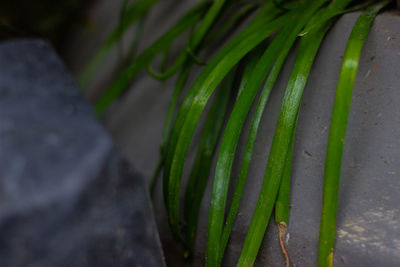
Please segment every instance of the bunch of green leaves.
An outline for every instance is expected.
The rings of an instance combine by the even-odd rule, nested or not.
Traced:
[[[321,226],[319,257],[319,266],[332,266],[339,180],[342,153],[349,109],[360,54],[371,24],[377,13],[391,1],[368,1],[358,4],[351,0],[316,0],[268,1],[260,2],[232,0],[205,0],[200,2],[181,17],[174,26],[135,58],[129,57],[127,64],[96,104],[96,111],[100,116],[113,101],[119,97],[139,72],[145,69],[156,79],[165,80],[179,72],[167,115],[160,148],[160,157],[150,184],[152,192],[161,173],[163,178],[163,191],[170,227],[174,236],[187,248],[189,258],[193,254],[200,208],[209,177],[213,177],[207,236],[206,266],[220,266],[236,218],[244,189],[261,118],[265,111],[268,99],[284,63],[295,42],[299,41],[296,58],[281,106],[259,197],[237,266],[253,266],[273,211],[275,209],[275,221],[279,226],[282,249],[289,267],[289,258],[284,247],[283,237],[289,223],[290,180],[293,148],[301,98],[316,55],[324,37],[338,16],[347,12],[367,8],[357,20],[348,43],[338,84],[330,131],[325,172],[324,199]],[[121,40],[122,34],[139,18],[143,18],[156,0],[137,0],[134,11],[125,5],[119,26],[102,47],[89,67],[90,71],[117,41]],[[250,119],[250,127],[238,177],[230,207],[227,207],[228,190],[231,178],[231,171],[239,139],[250,110],[256,100],[255,112]],[[196,56],[219,36],[229,32],[255,11],[254,15],[243,30],[233,37],[206,63]],[[157,55],[168,52],[174,41],[186,31],[190,31],[184,46],[170,68],[161,67],[161,72],[154,71],[152,64]],[[196,129],[202,132],[197,147],[197,152],[181,205],[181,188],[183,172],[189,147]],[[185,95],[179,107],[178,103],[194,64],[205,65]],[[210,173],[215,155],[216,161],[215,174]],[[204,125],[200,123],[200,117],[207,111]],[[227,104],[233,101],[232,110]],[[134,39],[134,50],[138,39]],[[210,109],[205,108],[210,101]]]
[[[124,35],[130,28],[134,26],[141,26],[145,17],[153,5],[159,1],[157,0],[139,0],[131,4],[128,0],[124,0],[121,7],[120,16],[119,22],[116,28],[109,35],[105,41],[100,47],[86,67],[81,76],[80,82],[81,88],[86,88],[92,77],[112,48],[118,44],[122,44],[122,39]],[[133,58],[132,57],[132,53],[136,50],[137,43],[140,33],[140,27],[136,30],[136,36],[134,36],[132,43],[132,50],[129,54],[129,59]]]

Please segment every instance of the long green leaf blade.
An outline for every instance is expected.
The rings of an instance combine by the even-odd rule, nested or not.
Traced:
[[[191,39],[190,42],[190,49],[197,49],[197,48],[201,43],[208,32],[213,23],[217,18],[224,6],[227,1],[228,0],[215,0],[207,13],[202,21],[202,22]]]
[[[163,79],[168,77],[172,74],[186,61],[176,86],[169,106],[163,133],[163,138],[161,148],[161,154],[155,170],[152,176],[150,186],[150,192],[153,192],[156,182],[158,176],[161,171],[165,158],[165,145],[170,133],[170,129],[172,122],[173,114],[177,106],[177,101],[180,95],[180,93],[184,85],[183,79],[186,80],[190,72],[191,63],[188,59],[188,56],[198,50],[206,35],[209,31],[211,26],[218,17],[223,7],[226,6],[226,0],[220,0],[213,3],[198,28],[189,39],[188,46],[189,51],[182,51],[175,63],[172,67],[161,74],[157,74],[150,69],[150,73],[154,78]]]
[[[323,0],[312,4],[310,0],[306,5],[292,11],[291,12],[285,27],[275,38],[258,63],[251,81],[245,89],[235,105],[226,129],[219,154],[213,187],[212,198],[210,209],[208,232],[208,242],[209,254],[214,255],[216,250],[222,258],[222,253],[225,248],[236,215],[247,174],[259,122],[271,89],[278,75],[284,61],[299,32],[307,21],[323,2]],[[238,182],[225,227],[224,232],[221,233],[232,164],[241,129],[254,98],[267,73],[274,62],[276,57],[281,53],[262,93],[251,128],[248,141]],[[221,248],[216,244],[221,238]],[[301,17],[305,13],[309,15]]]
[[[285,168],[278,196],[275,207],[275,220],[277,224],[283,226],[282,229],[287,227],[289,223],[289,201],[290,181],[291,159],[291,154],[293,150],[293,145],[294,139],[289,149],[289,154],[286,160]],[[300,35],[304,35],[316,28],[316,26],[321,25],[328,22],[334,18],[334,17],[347,12],[351,12],[359,9],[363,7],[367,4],[371,4],[371,1],[352,7],[348,9],[343,9],[343,7],[348,5],[352,1],[336,1],[316,14],[310,21]],[[293,131],[293,138],[295,133]]]
[[[83,72],[81,77],[80,82],[82,88],[86,88],[89,81],[100,64],[110,50],[116,43],[120,41],[123,35],[129,28],[133,23],[145,15],[148,11],[159,0],[140,0],[132,5],[125,11],[123,15],[123,19],[116,29],[112,32],[93,57]]]
[[[288,150],[283,173],[280,186],[278,195],[275,206],[275,221],[278,225],[283,224],[286,228],[289,224],[289,211],[290,189],[290,182],[291,172],[292,158],[293,150],[295,135],[295,131],[297,123],[297,118],[296,120]]]
[[[301,96],[305,83],[303,80],[305,75],[297,74],[304,70],[304,63],[314,56],[312,52],[316,52],[322,39],[324,31],[317,36],[313,34],[306,35],[305,39],[301,41],[298,53],[303,58],[298,57],[296,64],[289,83],[282,106],[270,152],[267,168],[259,198],[244,245],[239,261],[238,266],[252,266],[254,262],[263,238],[275,201],[278,191],[286,157],[291,135],[291,129],[293,126],[293,118],[297,112],[299,99]],[[310,41],[306,42],[310,37],[320,37],[319,40],[314,38]],[[317,48],[311,49],[314,45]]]
[[[184,63],[187,60],[188,56],[192,56],[196,59],[194,55],[196,50],[198,49],[209,30],[212,24],[214,23],[224,6],[227,1],[225,0],[218,0],[214,1],[202,20],[200,24],[196,30],[193,35],[190,36],[186,49],[181,52],[178,57],[173,66],[161,73],[158,73],[151,68],[151,64],[148,70],[149,74],[154,78],[161,80],[167,79],[175,73]]]
[[[259,249],[274,206],[283,174],[294,129],[297,119],[297,114],[299,109],[301,97],[312,65],[320,44],[330,26],[330,22],[315,28],[315,31],[306,35],[301,39],[293,71],[286,90],[278,120],[271,148],[265,175],[259,198],[253,216],[251,223],[243,248],[239,261],[238,266],[251,266],[253,265]],[[339,0],[334,2],[336,8],[343,8],[351,1],[347,0],[342,1]]]
[[[296,130],[297,118],[295,124],[293,131],[292,136],[287,154],[278,194],[277,199],[275,205],[275,222],[277,223],[279,231],[279,240],[281,248],[282,253],[285,257],[286,267],[290,267],[290,261],[288,253],[285,246],[285,237],[287,229],[288,229],[290,212],[290,190],[292,162],[292,158],[294,146],[295,136]],[[297,115],[298,118],[298,112]]]
[[[196,234],[197,224],[201,203],[208,179],[210,175],[212,161],[218,142],[227,110],[229,99],[233,90],[233,84],[236,71],[232,70],[224,79],[217,91],[209,111],[207,117],[201,137],[196,157],[186,189],[184,203],[184,212],[187,228],[187,242],[191,256],[193,253],[194,243]]]
[[[338,196],[342,157],[351,100],[361,52],[373,21],[378,12],[391,1],[383,1],[369,8],[361,14],[354,26],[351,34],[349,38],[344,56],[336,93],[332,115],[325,166],[323,197],[323,205],[321,219],[318,264],[319,267],[327,267],[333,265],[333,256],[336,228],[336,220],[338,201]]]
[[[209,1],[203,1],[187,12],[172,28],[138,56],[136,60],[133,62],[123,71],[117,77],[95,105],[95,110],[98,115],[101,115],[111,103],[115,99],[120,96],[126,87],[137,74],[138,72],[147,67],[156,55],[166,50],[176,38],[193,26],[201,19],[204,11],[209,5]]]
[[[296,27],[297,21],[292,19],[295,23],[290,23],[285,30],[280,33],[273,42],[276,42],[276,51],[272,51],[270,55],[266,56],[265,60],[270,62],[265,62],[260,59],[257,71],[265,75],[266,71],[260,67],[269,65],[273,63],[274,59],[273,55],[279,55],[274,65],[263,89],[254,115],[252,120],[243,158],[238,180],[223,231],[221,239],[221,247],[220,256],[222,257],[227,244],[237,214],[247,175],[258,130],[259,125],[264,109],[269,97],[270,93],[288,53],[294,42],[297,35]],[[228,123],[224,137],[227,144],[226,146],[221,146],[220,155],[227,154],[232,155],[230,161],[222,161],[218,167],[224,170],[220,175],[215,177],[215,184],[220,179],[225,179],[226,186],[229,178],[235,151],[239,137],[240,130],[242,127],[247,113],[251,106],[252,100],[257,92],[257,88],[261,85],[262,81],[261,76],[257,82],[251,79],[253,90],[251,96],[247,101],[246,107],[242,105],[232,112],[231,124]],[[219,195],[222,191],[216,189],[215,193]],[[224,216],[219,216],[220,221]],[[244,101],[244,99],[238,99],[238,101]],[[250,96],[247,93],[246,98]],[[234,111],[238,114],[235,116]]]
[[[221,36],[222,36],[226,33],[225,32],[231,29],[246,17],[257,8],[261,5],[258,3],[249,3],[245,5],[240,9],[240,10],[231,17],[219,28],[211,33],[205,40],[206,44],[213,41]]]
[[[182,70],[178,77],[168,108],[167,113],[164,124],[162,135],[162,139],[160,147],[160,153],[159,158],[154,171],[151,178],[150,185],[150,193],[152,196],[159,176],[164,164],[165,157],[166,151],[166,146],[170,133],[173,122],[174,115],[177,109],[178,105],[178,101],[184,87],[187,81],[191,68],[191,64],[187,64]]]
[[[278,12],[273,8],[267,4],[265,8],[261,10],[253,22],[248,27],[221,50],[205,68],[193,85],[188,94],[179,112],[169,141],[164,176],[164,194],[171,228],[175,236],[180,236],[179,215],[179,197],[181,177],[186,153],[198,121],[203,110],[208,100],[215,88],[230,70],[250,51],[263,40],[282,26],[284,18],[279,18],[267,25],[264,24],[273,18]]]

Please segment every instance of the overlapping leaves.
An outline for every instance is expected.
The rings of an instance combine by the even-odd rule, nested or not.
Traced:
[[[220,266],[238,210],[250,164],[261,118],[265,111],[269,96],[287,56],[296,40],[300,39],[295,63],[285,93],[277,123],[260,194],[237,266],[253,266],[272,213],[275,208],[275,222],[280,225],[281,239],[289,223],[289,198],[292,154],[301,98],[314,60],[325,35],[336,17],[344,13],[369,6],[375,1],[368,1],[354,6],[353,0],[307,0],[254,2],[250,1],[216,0],[212,1],[202,1],[184,15],[171,29],[145,50],[120,73],[96,105],[97,114],[102,114],[111,103],[119,97],[139,71],[148,68],[149,74],[158,79],[167,79],[179,71],[179,75],[167,114],[160,150],[160,159],[152,179],[151,188],[155,186],[159,174],[163,171],[163,192],[170,226],[175,237],[193,254],[197,225],[201,203],[209,177],[213,177],[208,228],[206,258],[206,266]],[[355,26],[346,50],[333,113],[325,173],[324,208],[322,215],[319,257],[319,266],[332,266],[338,186],[340,174],[341,156],[348,112],[357,66],[347,62],[358,62],[362,47],[374,17],[380,9],[391,1],[381,1],[362,14]],[[224,45],[202,70],[186,94],[182,104],[178,107],[178,101],[182,94],[193,64],[204,64],[196,55],[211,42],[226,32],[254,10],[258,11],[245,28]],[[156,0],[139,0],[123,12],[125,18],[102,47],[88,69],[89,74],[133,22],[147,13]],[[259,97],[251,122],[239,175],[230,207],[226,207],[232,167],[236,154],[236,150],[245,120],[258,95]],[[175,40],[188,30],[192,30],[184,47],[170,68],[158,72],[153,69],[152,62],[157,55],[168,50]],[[186,157],[196,129],[201,130],[201,138],[184,197],[184,211],[181,217],[181,186]],[[210,99],[213,99],[204,124],[200,126],[199,121]],[[211,174],[211,165],[219,145],[215,173]],[[227,104],[237,90],[237,95],[230,113]],[[220,17],[228,17],[225,23],[221,23]],[[285,252],[288,267],[290,260]]]

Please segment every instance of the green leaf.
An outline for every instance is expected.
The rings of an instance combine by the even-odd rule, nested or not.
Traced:
[[[239,23],[256,9],[261,5],[258,3],[249,3],[247,4],[246,4],[237,12],[231,17],[219,28],[214,31],[208,36],[207,37],[204,42],[206,43],[210,43],[222,36],[229,30],[234,31],[233,27],[237,25]]]
[[[159,79],[163,79],[169,76],[176,71],[180,67],[182,63],[186,61],[186,66],[183,67],[186,76],[190,73],[184,69],[190,68],[191,63],[190,59],[197,63],[202,64],[202,62],[196,62],[198,59],[194,53],[202,48],[203,41],[209,32],[211,25],[217,20],[220,13],[225,10],[222,8],[229,6],[234,1],[227,1],[218,1],[214,2],[201,22],[199,27],[191,33],[185,49],[180,54],[174,65],[168,70],[161,73],[157,73],[150,68],[148,70],[152,77]],[[173,113],[176,107],[176,102],[179,96],[174,93],[168,112],[166,124],[164,128],[163,140],[162,143],[161,150],[163,152],[166,141],[166,135],[168,138]],[[164,152],[160,157],[150,183],[150,192],[153,192],[156,181],[158,176],[161,171],[165,156]],[[179,77],[178,79],[178,85],[179,83]],[[178,91],[180,92],[182,88]],[[176,87],[175,91],[177,91]]]
[[[213,191],[213,197],[226,199],[226,194],[235,152],[244,122],[259,88],[268,72],[270,66],[274,65],[262,91],[255,113],[252,120],[240,171],[239,176],[221,238],[221,247],[220,256],[222,256],[228,242],[232,227],[237,214],[241,198],[244,188],[260,121],[271,91],[286,58],[297,36],[300,26],[297,18],[304,10],[302,8],[292,11],[292,16],[288,21],[287,25],[275,38],[266,52],[259,60],[251,76],[243,89],[244,95],[239,96],[231,115],[231,117],[226,128],[219,155],[214,183],[218,188],[223,188],[219,183],[224,184],[225,192],[219,189]],[[223,213],[219,213],[213,220],[217,220],[222,224],[223,217]],[[217,205],[226,205],[221,202]],[[215,222],[214,224],[208,228],[215,227]],[[214,239],[218,239],[216,233]],[[210,239],[213,234],[209,234]],[[228,158],[224,155],[230,155]],[[212,219],[210,214],[210,220]]]
[[[321,219],[318,264],[319,267],[333,266],[333,256],[336,228],[336,218],[338,202],[338,196],[342,157],[351,100],[361,52],[373,21],[378,12],[384,7],[392,1],[383,1],[369,8],[361,14],[354,26],[351,34],[349,38],[343,60],[336,93],[332,115],[325,165],[325,169],[323,195],[323,205]]]
[[[136,75],[143,69],[147,67],[156,55],[166,50],[174,41],[179,36],[197,23],[201,18],[204,12],[209,6],[209,1],[203,1],[191,9],[167,32],[163,35],[149,47],[144,51],[126,68],[122,71],[112,83],[108,89],[95,104],[95,110],[98,115],[101,115],[111,103],[115,99],[122,94],[122,93]]]
[[[321,42],[323,38],[330,26],[330,22],[318,27],[312,32],[306,35],[301,39],[293,71],[290,78],[284,97],[275,132],[271,147],[265,175],[263,183],[259,197],[239,261],[238,266],[252,266],[255,260],[273,209],[281,182],[282,176],[285,170],[285,165],[287,158],[297,119],[297,115],[299,108],[302,94],[313,62]],[[343,8],[347,5],[349,1],[342,1]],[[336,4],[341,1],[334,1]],[[325,3],[322,0],[320,4]],[[318,12],[315,16],[319,16]]]
[[[148,68],[148,72],[152,77],[160,80],[164,80],[172,76],[176,71],[180,69],[189,56],[196,58],[194,55],[196,50],[198,49],[209,30],[212,24],[214,23],[225,4],[227,0],[215,0],[205,15],[198,27],[190,37],[187,44],[186,49],[181,52],[172,67],[165,71],[161,73],[156,72],[151,66],[151,61]]]
[[[222,261],[223,255],[226,248],[227,242],[228,244],[229,237],[237,211],[239,204],[241,194],[240,190],[243,190],[241,184],[243,179],[239,178],[237,184],[234,195],[228,215],[221,239],[220,262]],[[261,44],[260,46],[254,49],[249,55],[246,66],[243,73],[238,93],[238,97],[247,85],[258,62],[262,54],[262,48]],[[245,161],[246,156],[245,154],[243,161]],[[243,166],[241,169],[241,175],[242,173]],[[247,148],[245,153],[247,154]]]
[[[182,70],[178,77],[168,108],[163,130],[162,135],[162,139],[160,147],[160,152],[159,159],[156,165],[156,167],[152,175],[150,182],[150,194],[153,195],[156,183],[162,169],[164,163],[166,151],[166,146],[170,133],[173,122],[174,115],[178,105],[178,101],[184,87],[187,81],[191,69],[191,65],[189,62]]]
[[[206,35],[208,33],[210,28],[217,18],[225,4],[226,4],[227,0],[215,0],[210,8],[199,26],[196,30],[194,35],[193,36],[190,40],[189,45],[192,50],[196,50],[199,45],[201,45],[201,43]]]
[[[287,54],[297,37],[298,33],[307,22],[312,15],[324,1],[314,2],[309,1],[306,6],[302,6],[287,13],[286,17],[285,26],[282,31],[278,34],[264,53],[257,64],[247,85],[239,96],[236,102],[227,125],[220,149],[218,157],[213,186],[209,218],[208,232],[207,255],[206,259],[212,266],[219,263],[224,246],[227,242],[233,222],[236,215],[248,168],[249,163],[258,125],[260,119],[271,89]],[[232,165],[241,130],[252,103],[266,75],[280,53],[282,53],[269,79],[261,98],[261,102],[256,113],[252,131],[249,137],[249,144],[246,148],[243,166],[235,193],[231,210],[228,214],[227,224],[223,234],[222,229],[227,195]]]
[[[229,71],[251,50],[262,41],[282,26],[285,17],[279,18],[267,24],[265,24],[277,15],[279,11],[267,4],[259,13],[250,25],[219,52],[203,70],[191,88],[181,107],[174,125],[168,145],[164,176],[164,196],[169,217],[169,221],[173,233],[176,237],[180,238],[179,209],[179,201],[180,185],[183,167],[188,147],[201,114],[209,98],[212,94],[214,90]]]
[[[288,13],[288,19],[285,24],[286,26],[275,38],[262,57],[261,57],[249,82],[236,102],[229,121],[228,122],[222,142],[218,158],[213,187],[211,204],[210,209],[208,232],[208,248],[207,261],[210,257],[209,254],[214,255],[217,250],[221,258],[230,234],[233,223],[236,216],[247,173],[260,120],[270,92],[277,77],[284,61],[299,32],[307,21],[323,2],[315,3],[308,2],[308,5],[300,7]],[[253,119],[244,155],[240,174],[225,227],[221,238],[221,233],[232,164],[240,133],[248,112],[259,88],[270,68],[275,61],[276,64],[268,79],[265,87],[261,96],[260,101]],[[221,248],[218,247],[219,240],[221,240]],[[278,60],[275,60],[279,54]]]
[[[263,50],[264,44],[260,44],[260,45],[253,49],[246,57],[246,63],[241,79],[237,95],[238,99],[242,92],[249,82],[252,74],[258,62],[258,61],[262,54]]]
[[[239,208],[240,201],[244,188],[256,138],[260,122],[271,91],[273,87],[288,54],[296,38],[297,33],[296,26],[299,23],[296,20],[287,26],[287,32],[283,33],[286,35],[286,40],[282,42],[282,49],[278,56],[263,88],[254,114],[251,123],[244,154],[238,179],[231,204],[224,227],[221,240],[221,257],[227,245],[231,230]],[[235,129],[232,128],[226,131],[226,138],[231,138],[232,132],[235,131],[240,131],[243,123],[238,123],[236,117],[233,121],[235,122]],[[232,148],[237,146],[238,139],[236,137],[235,144],[231,144]],[[240,114],[245,111],[239,110]],[[221,152],[222,153],[230,153],[228,152]],[[247,107],[249,110],[250,106]]]
[[[186,189],[184,203],[184,212],[187,228],[187,242],[189,249],[190,255],[192,255],[194,246],[197,224],[201,203],[208,179],[210,175],[212,161],[218,142],[222,128],[224,122],[230,96],[233,90],[233,84],[236,71],[234,69],[226,76],[217,90],[208,114],[202,133],[196,157]]]
[[[297,117],[296,120],[288,150],[285,163],[278,194],[277,199],[275,205],[275,222],[277,223],[279,232],[279,238],[282,254],[284,255],[286,263],[286,267],[290,267],[290,261],[288,253],[285,247],[285,235],[288,228],[289,223],[290,209],[290,186],[293,149],[294,145],[296,128],[297,122]],[[297,115],[298,118],[298,112]]]
[[[134,22],[143,17],[154,4],[158,2],[158,0],[140,0],[131,5],[124,13],[123,18],[118,26],[110,35],[107,39],[102,45],[93,57],[83,72],[80,80],[80,84],[82,88],[86,88],[89,81],[99,66],[102,61],[109,52],[113,45],[120,41],[124,33],[132,26]]]
[[[281,180],[281,183],[279,187],[279,191],[275,206],[275,221],[278,225],[283,224],[287,227],[289,224],[289,214],[290,208],[289,210],[290,198],[290,185],[292,158],[296,128],[297,122],[297,118],[296,118],[291,140],[289,146],[285,163],[284,169]]]
[[[317,27],[322,25],[326,23],[336,17],[343,14],[356,11],[364,8],[370,5],[376,1],[374,0],[369,0],[357,5],[347,9],[337,10],[337,9],[334,4],[330,5],[327,9],[326,7],[322,12],[319,12],[318,16],[313,17],[311,21],[307,24],[307,27],[298,35],[302,36],[306,34],[311,31]],[[340,1],[337,2],[340,3]]]

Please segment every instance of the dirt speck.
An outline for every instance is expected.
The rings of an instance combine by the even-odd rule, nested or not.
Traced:
[[[312,158],[312,154],[306,150],[303,151],[303,152],[306,157],[311,158]]]

